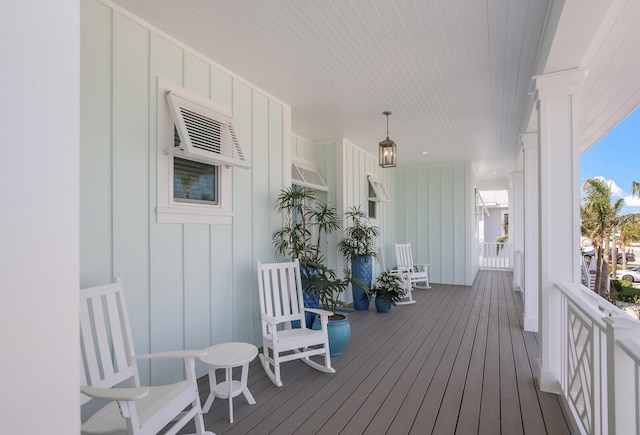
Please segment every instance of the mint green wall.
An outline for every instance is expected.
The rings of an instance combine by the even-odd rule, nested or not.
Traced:
[[[82,0],[81,98],[81,247],[80,285],[84,287],[107,283],[120,274],[124,283],[136,348],[139,353],[187,348],[203,348],[215,343],[236,340],[260,343],[256,266],[256,260],[273,260],[270,235],[281,223],[273,209],[276,196],[283,184],[283,161],[290,137],[290,108],[236,77],[179,43],[150,29],[144,24],[94,0]],[[233,169],[233,198],[234,216],[232,225],[186,224],[156,224],[156,197],[157,119],[157,82],[158,76],[232,108],[238,138],[252,166],[251,170]],[[179,363],[164,362],[142,367],[143,376],[154,383],[172,380],[180,375]]]
[[[292,143],[292,155],[314,163],[326,179],[330,189],[326,196],[330,202],[336,204],[341,217],[351,206],[358,206],[367,211],[368,187],[367,174],[375,174],[382,180],[392,199],[392,203],[381,203],[379,211],[381,217],[377,223],[380,228],[379,245],[383,247],[385,259],[389,266],[395,256],[394,248],[396,229],[395,169],[383,169],[379,167],[377,157],[370,154],[346,140],[339,140],[314,144],[310,141],[293,134]],[[342,237],[342,231],[329,238],[327,246],[327,264],[332,268],[340,272],[345,266],[343,259],[337,253],[335,246]],[[380,272],[379,264],[374,266],[374,275]]]
[[[319,192],[315,195],[320,199],[336,206],[338,210],[339,215],[342,215],[342,210],[338,198],[338,181],[336,164],[337,154],[337,144],[335,141],[316,144],[300,136],[293,134],[291,142],[292,151],[291,153],[292,157],[304,160],[315,164],[325,180],[329,188],[329,192]],[[339,230],[325,238],[324,243],[323,250],[326,261],[326,265],[334,270],[339,271],[343,269],[339,264],[339,260],[336,246],[341,234]]]
[[[293,134],[292,145],[292,155],[315,163],[326,178],[330,188],[328,198],[337,204],[340,213],[354,205],[366,209],[368,193],[367,174],[372,173],[381,178],[393,202],[380,204],[380,242],[387,268],[395,267],[395,243],[411,243],[416,263],[429,263],[430,280],[435,283],[466,285],[471,285],[477,271],[477,235],[475,230],[473,185],[475,178],[470,166],[465,164],[426,168],[398,169],[383,169],[379,167],[377,156],[372,155],[346,140],[316,144]],[[327,264],[339,271],[345,266],[339,257]],[[332,245],[330,240],[328,252],[332,253]]]
[[[429,274],[430,280],[435,283],[470,285],[473,279],[471,252],[473,235],[471,230],[474,210],[470,194],[471,188],[470,167],[466,164],[440,167],[397,170],[398,221],[397,232],[398,242],[411,242],[415,263],[430,263]]]
[[[342,184],[342,204],[345,211],[354,205],[366,211],[368,203],[368,184],[367,175],[372,174],[381,179],[392,201],[379,203],[379,218],[377,224],[380,230],[378,245],[383,249],[383,255],[387,268],[392,268],[395,257],[394,244],[396,240],[397,228],[397,215],[400,203],[396,190],[396,176],[397,170],[393,168],[382,169],[378,163],[378,157],[368,153],[346,139],[342,143],[342,160],[341,164]],[[374,276],[380,272],[379,263],[374,266]]]
[[[255,271],[256,260],[275,260],[270,236],[282,223],[273,209],[276,196],[288,178],[290,154],[316,163],[331,187],[325,198],[337,205],[341,213],[352,205],[367,206],[367,171],[381,177],[393,201],[381,204],[381,242],[388,267],[393,266],[395,241],[411,241],[418,261],[430,261],[433,282],[468,284],[470,273],[468,209],[469,170],[466,165],[414,170],[380,169],[377,158],[345,140],[315,144],[290,134],[290,108],[170,38],[151,29],[134,19],[95,0],[81,2],[81,183],[80,216],[81,288],[106,283],[119,275],[123,277],[137,352],[187,348],[202,348],[218,342],[237,340],[259,343],[260,337]],[[157,88],[158,76],[231,108],[238,137],[252,165],[252,170],[233,169],[233,225],[156,224]],[[154,363],[153,367],[142,366],[143,376],[155,383],[174,379],[178,363]],[[337,234],[327,240],[328,265],[340,271],[343,265],[334,248],[341,235]]]

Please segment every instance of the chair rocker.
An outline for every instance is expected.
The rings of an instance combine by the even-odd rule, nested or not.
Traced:
[[[282,386],[280,364],[291,360],[300,359],[311,367],[320,371],[328,373],[336,373],[331,366],[328,339],[328,317],[334,313],[325,310],[304,308],[299,262],[297,259],[291,262],[264,264],[258,262],[258,275],[263,344],[263,351],[258,355],[267,375],[275,385]],[[321,330],[306,329],[304,311],[320,314],[321,324]],[[324,364],[318,363],[310,358],[316,355],[321,355],[324,359]],[[291,322],[298,321],[300,327],[292,328]]]
[[[81,434],[156,434],[165,428],[165,434],[175,434],[193,419],[198,434],[214,435],[205,431],[195,371],[195,359],[205,351],[187,351],[165,352],[152,355],[134,355],[132,336],[121,282],[119,278],[116,283],[80,290],[81,365],[84,369],[81,376],[81,405],[98,398],[110,401],[83,423]],[[155,357],[184,359],[187,379],[170,385],[147,387],[141,386],[136,360]]]
[[[429,264],[414,264],[411,248],[411,246],[408,242],[407,244],[395,244],[397,267],[398,271],[404,275],[412,288],[425,289],[431,288],[428,276],[428,268]]]
[[[396,303],[396,305],[406,305],[416,303],[416,302],[412,297],[412,287],[410,284],[408,274],[402,273],[397,269],[387,269],[382,249],[379,246],[377,249],[377,258],[381,268],[381,272],[388,272],[399,277],[402,282],[403,294],[403,298],[406,299]]]

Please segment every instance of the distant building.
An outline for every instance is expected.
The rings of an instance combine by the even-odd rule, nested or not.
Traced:
[[[479,192],[484,204],[482,211],[482,215],[479,220],[479,238],[481,243],[486,242],[496,242],[497,238],[505,235],[505,222],[507,227],[506,231],[508,231],[509,214],[508,193],[506,190],[490,190]]]

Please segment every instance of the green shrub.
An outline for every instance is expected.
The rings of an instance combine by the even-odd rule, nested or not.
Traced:
[[[636,303],[640,300],[640,289],[634,288],[631,282],[626,281],[622,280],[611,280],[611,297],[613,300],[617,300],[625,302]]]

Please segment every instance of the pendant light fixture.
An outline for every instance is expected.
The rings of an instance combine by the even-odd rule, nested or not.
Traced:
[[[386,111],[382,113],[387,117],[387,138],[379,143],[379,166],[384,168],[391,167],[395,167],[397,158],[396,151],[396,146],[395,142],[389,139],[388,116],[393,113],[390,111]]]

